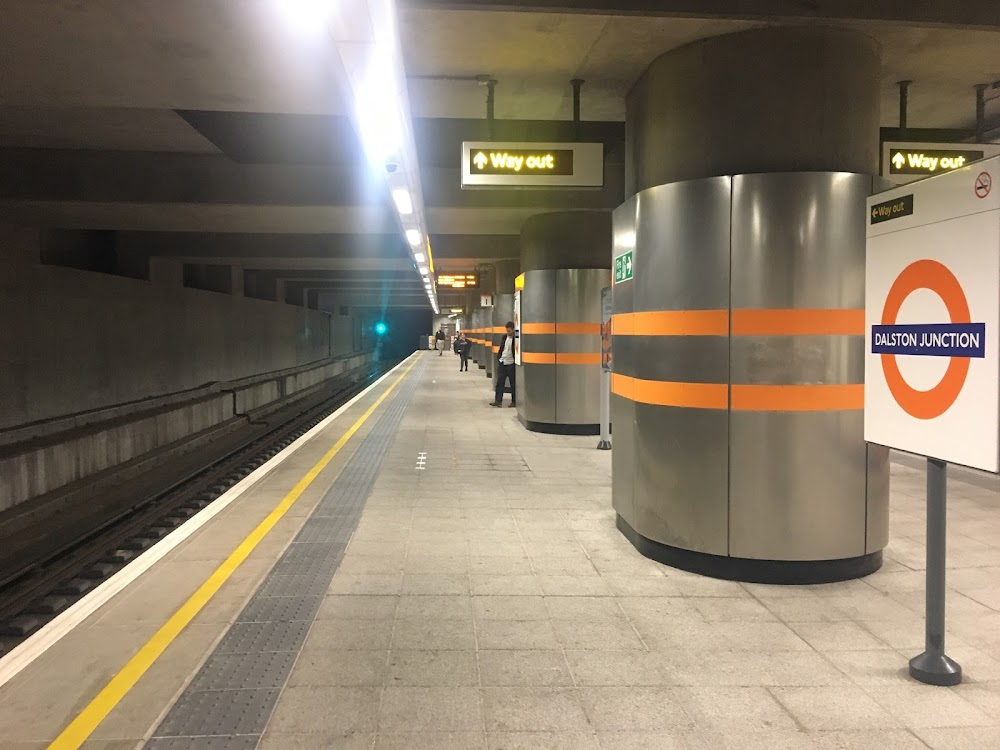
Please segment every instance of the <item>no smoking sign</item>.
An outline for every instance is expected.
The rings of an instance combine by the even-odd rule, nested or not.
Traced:
[[[991,175],[987,172],[982,172],[976,177],[974,189],[976,196],[981,199],[986,198],[990,193],[992,185],[992,180]]]

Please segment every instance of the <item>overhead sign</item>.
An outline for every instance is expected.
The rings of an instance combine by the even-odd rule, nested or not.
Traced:
[[[603,143],[590,143],[464,142],[462,146],[462,188],[585,187],[599,187],[604,184]]]
[[[869,212],[871,224],[879,223],[906,216],[912,215],[914,208],[914,198],[912,193],[887,201],[884,201],[871,206]]]
[[[965,167],[974,162],[1000,154],[1000,144],[956,144],[897,142],[887,142],[883,144],[882,165],[882,175],[899,184]]]
[[[459,289],[473,289],[478,287],[478,276],[475,274],[437,274],[437,286]]]
[[[996,472],[1000,469],[1000,262],[1000,197],[992,191],[981,197],[982,187],[1000,173],[1000,158],[996,158],[870,198],[866,270],[865,440],[954,463]],[[875,221],[876,208],[903,204],[910,197],[908,212],[898,211],[891,221]]]
[[[631,250],[615,258],[615,266],[614,283],[619,283],[633,278],[633,252]]]

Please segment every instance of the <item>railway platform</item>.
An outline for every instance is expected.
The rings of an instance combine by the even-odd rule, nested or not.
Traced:
[[[0,747],[11,750],[43,748],[279,748],[702,749],[832,750],[836,748],[971,750],[1000,747],[1000,502],[995,479],[957,470],[951,477],[948,650],[965,667],[966,681],[955,689],[918,685],[906,675],[907,660],[923,646],[923,474],[909,458],[895,456],[892,469],[891,540],[882,570],[862,580],[817,586],[765,586],[715,580],[667,568],[640,556],[614,526],[610,453],[595,450],[596,438],[528,433],[511,410],[490,409],[488,381],[478,372],[459,373],[455,358],[415,354],[0,661]]]

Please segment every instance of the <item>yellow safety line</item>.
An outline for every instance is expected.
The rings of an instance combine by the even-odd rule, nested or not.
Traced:
[[[271,512],[239,545],[199,588],[141,648],[49,746],[49,750],[75,750],[80,747],[165,650],[210,600],[323,470],[416,364],[415,359],[370,407],[302,478]]]

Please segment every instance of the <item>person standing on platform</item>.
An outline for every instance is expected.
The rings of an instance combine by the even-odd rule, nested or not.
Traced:
[[[439,356],[443,356],[443,351],[445,344],[445,335],[441,327],[439,327],[435,334],[435,348],[439,351]]]
[[[460,333],[457,343],[457,350],[460,357],[460,371],[468,371],[468,362],[471,350],[471,343],[466,337],[464,333]]]
[[[514,334],[514,322],[507,322],[505,336],[498,349],[498,368],[496,382],[495,400],[490,404],[495,407],[502,407],[502,399],[506,383],[509,379],[512,399],[509,407],[514,408],[516,404],[515,369],[515,360],[516,342]]]

